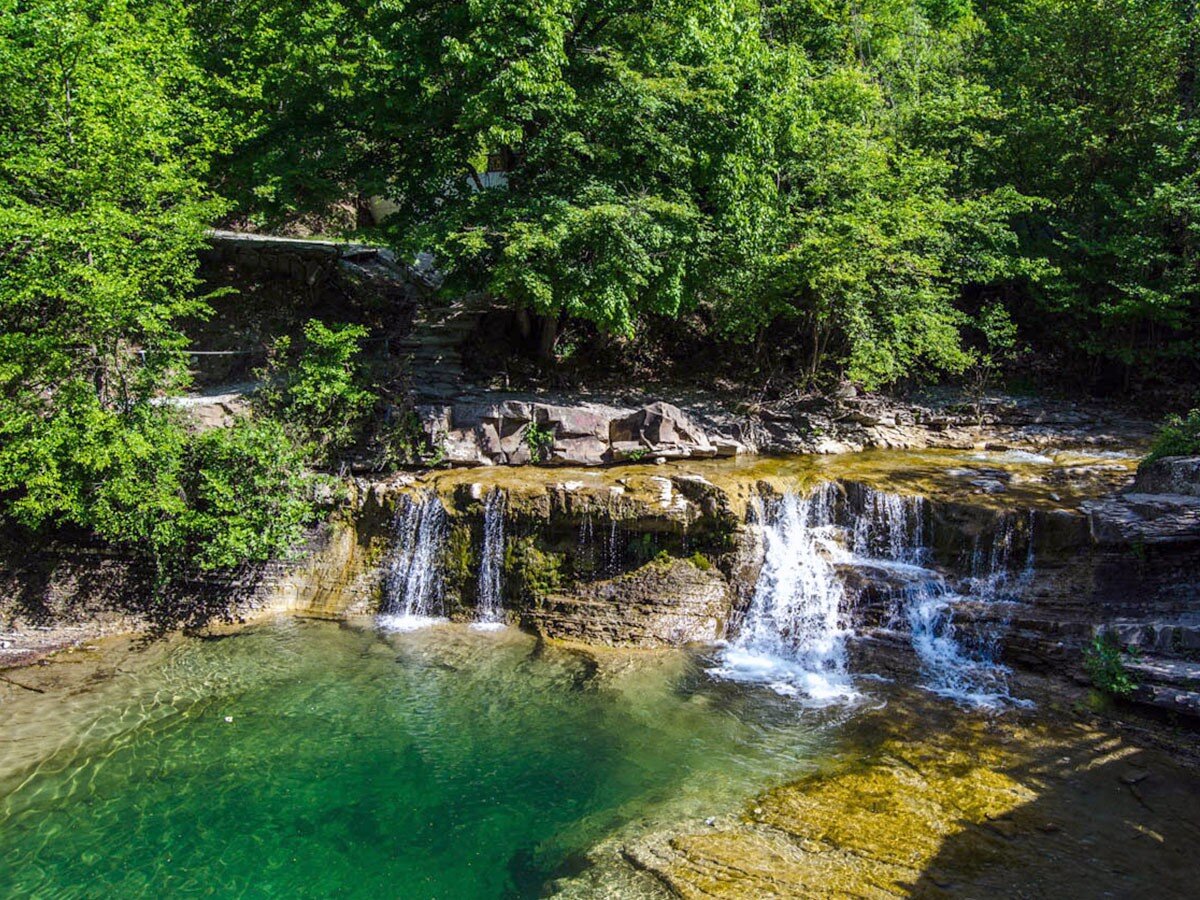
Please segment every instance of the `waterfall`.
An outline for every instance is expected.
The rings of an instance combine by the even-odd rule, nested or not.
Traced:
[[[505,548],[504,519],[506,500],[504,492],[496,488],[487,494],[484,504],[483,542],[477,590],[478,606],[476,626],[483,628],[497,628],[503,626],[502,572]]]
[[[396,630],[408,630],[441,620],[442,608],[441,556],[447,533],[447,515],[439,499],[431,492],[416,497],[404,496],[397,509],[393,523],[393,542],[384,565],[384,593],[379,623],[384,627]]]
[[[973,705],[992,708],[1009,703],[1025,703],[1011,697],[1008,683],[1009,669],[996,660],[1008,618],[994,616],[983,622],[977,622],[970,636],[960,636],[954,622],[955,607],[971,604],[981,607],[1015,600],[1033,575],[1032,515],[1029,524],[1029,543],[1022,570],[1014,573],[1013,554],[1016,535],[1016,517],[1003,515],[985,550],[978,536],[970,559],[970,573],[955,590],[939,575],[920,581],[910,590],[905,603],[907,621],[914,649],[921,662],[924,686],[935,693]]]
[[[924,536],[925,502],[923,497],[882,492],[867,487],[862,489],[862,510],[854,516],[852,547],[855,556],[863,559],[880,560],[919,566],[925,558]]]
[[[788,493],[767,512],[764,531],[765,562],[737,639],[724,649],[720,666],[712,671],[722,677],[764,683],[784,695],[801,695],[818,704],[854,696],[846,669],[845,648],[846,629],[841,624],[841,603],[844,592],[833,561],[846,555],[835,539],[834,510],[836,486],[828,482],[806,497]]]
[[[841,503],[837,485],[825,483],[808,496],[789,494],[765,509],[752,506],[747,519],[763,522],[764,564],[739,632],[723,651],[714,675],[766,684],[781,693],[823,703],[855,696],[846,665],[846,639],[850,634],[844,582],[839,569],[875,570],[884,584],[891,584],[895,606],[893,624],[907,629],[921,668],[922,686],[939,694],[976,705],[993,706],[1012,701],[1007,688],[1008,669],[995,660],[1005,621],[994,616],[970,635],[961,634],[954,624],[955,609],[964,604],[982,605],[1013,599],[1032,572],[1032,550],[1026,555],[1024,574],[1013,574],[1016,517],[1003,517],[989,541],[977,542],[970,558],[970,574],[953,588],[944,575],[932,566],[926,542],[927,503],[924,498],[861,488]]]

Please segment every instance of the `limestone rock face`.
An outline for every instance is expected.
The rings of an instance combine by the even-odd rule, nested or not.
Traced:
[[[1101,545],[1121,545],[1200,542],[1200,497],[1181,494],[1155,494],[1129,493],[1086,503],[1082,506],[1090,515],[1093,538]]]
[[[704,432],[697,428],[678,407],[662,402],[655,402],[644,407],[627,416],[611,421],[609,425],[609,437],[611,442],[632,442],[641,444],[647,448],[683,455],[700,456],[712,456],[716,453]]]
[[[1081,508],[1088,514],[1093,538],[1101,545],[1189,544],[1200,541],[1200,457],[1167,457],[1141,466],[1129,491],[1085,502]]]
[[[524,622],[540,634],[548,637],[572,639],[612,646],[660,647],[715,640],[723,636],[731,601],[729,587],[720,573],[714,569],[703,570],[688,560],[673,559],[668,561],[649,563],[639,569],[608,580],[586,584],[571,595],[551,595],[537,600],[523,615]]]
[[[1159,459],[1143,466],[1138,471],[1133,488],[1134,492],[1144,494],[1170,494],[1194,496],[1200,496],[1200,455],[1189,457],[1168,457]]]
[[[497,404],[458,402],[444,406],[419,407],[421,422],[433,445],[441,447],[446,459],[455,465],[519,465],[532,462],[546,465],[593,466],[627,460],[729,457],[747,451],[745,444],[725,434],[711,437],[676,406],[658,401],[634,410],[590,402],[569,406],[552,403],[511,399]]]

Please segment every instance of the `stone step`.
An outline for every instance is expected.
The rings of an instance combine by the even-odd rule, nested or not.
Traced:
[[[1186,690],[1200,690],[1200,662],[1156,657],[1142,657],[1134,661],[1125,661],[1125,667],[1142,685],[1166,686]]]
[[[1132,697],[1135,701],[1165,710],[1200,719],[1200,691],[1193,691],[1170,686],[1158,685],[1140,686]]]

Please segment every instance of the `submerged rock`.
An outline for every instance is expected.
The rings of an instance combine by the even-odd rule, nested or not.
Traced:
[[[1166,754],[1134,746],[1112,733],[1080,724],[1023,719],[981,720],[927,708],[916,715],[897,702],[867,720],[883,721],[883,735],[864,734],[839,760],[805,778],[774,789],[747,803],[739,820],[722,820],[717,828],[684,827],[627,841],[622,851],[625,861],[655,877],[682,898],[1042,896],[1137,896],[1152,885],[1159,895],[1186,896],[1199,873],[1190,855],[1192,806],[1200,797],[1194,778]]]

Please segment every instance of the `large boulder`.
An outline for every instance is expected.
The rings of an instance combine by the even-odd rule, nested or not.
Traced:
[[[643,448],[652,455],[667,457],[709,457],[717,455],[717,451],[703,431],[692,423],[688,417],[676,406],[661,401],[647,405],[625,416],[612,420],[609,426],[609,442],[613,445],[635,445]]]
[[[1093,537],[1101,545],[1177,544],[1200,542],[1200,457],[1166,457],[1144,465],[1139,469],[1134,483],[1128,491],[1084,503],[1080,507],[1088,515]]]
[[[1170,494],[1200,496],[1200,455],[1186,457],[1165,457],[1146,464],[1139,468],[1133,488],[1134,492],[1144,494]]]
[[[1080,508],[1088,515],[1093,537],[1100,545],[1133,545],[1187,543],[1200,541],[1200,497],[1182,494],[1154,494],[1130,493],[1083,503]]]

